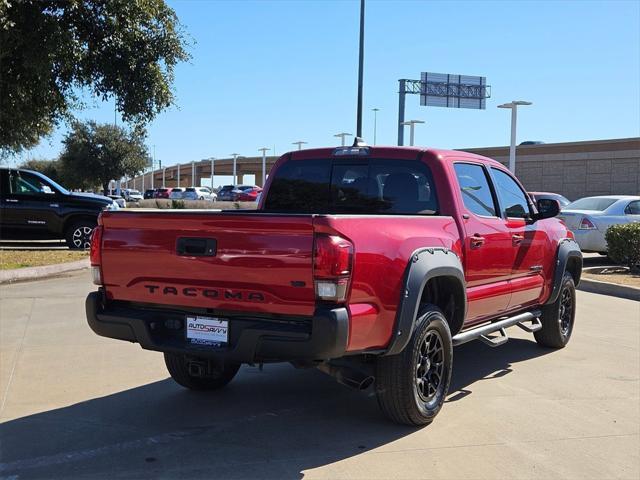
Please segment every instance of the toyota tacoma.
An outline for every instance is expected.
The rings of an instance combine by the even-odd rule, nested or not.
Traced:
[[[572,336],[576,307],[575,287],[580,281],[583,257],[571,233],[557,217],[558,202],[546,199],[534,204],[518,180],[499,162],[470,153],[430,149],[360,146],[302,150],[285,154],[274,164],[256,211],[125,210],[102,213],[93,235],[90,255],[94,283],[100,287],[85,300],[88,323],[97,335],[139,343],[142,348],[162,352],[170,375],[182,386],[196,390],[217,390],[230,382],[242,364],[289,362],[299,368],[318,368],[345,384],[362,389],[373,386],[382,411],[395,422],[421,426],[431,422],[443,405],[451,379],[454,346],[477,339],[496,347],[508,340],[506,329],[515,325],[531,333],[542,347],[563,348]]]

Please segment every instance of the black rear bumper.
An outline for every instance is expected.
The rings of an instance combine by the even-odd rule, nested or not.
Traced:
[[[327,360],[344,356],[348,342],[349,320],[346,308],[318,308],[313,317],[260,318],[247,315],[235,314],[223,317],[229,318],[229,343],[223,346],[201,345],[192,344],[186,340],[184,325],[186,312],[179,309],[133,307],[114,303],[106,306],[101,292],[92,292],[86,298],[86,314],[89,326],[97,335],[139,343],[145,349],[166,352],[182,353],[205,358],[219,358],[229,361],[242,363],[308,360]]]

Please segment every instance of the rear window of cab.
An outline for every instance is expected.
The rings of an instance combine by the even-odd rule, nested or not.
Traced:
[[[425,163],[415,160],[355,159],[312,159],[289,161],[281,165],[275,173],[265,201],[264,210],[272,212],[301,213],[334,213],[438,215],[438,204],[431,171]]]

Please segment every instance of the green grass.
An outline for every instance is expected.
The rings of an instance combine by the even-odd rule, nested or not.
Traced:
[[[88,251],[54,250],[0,250],[0,270],[6,270],[63,263],[72,262],[88,258]]]

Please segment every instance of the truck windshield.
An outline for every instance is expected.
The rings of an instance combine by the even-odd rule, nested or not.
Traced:
[[[295,160],[284,163],[275,173],[266,199],[265,210],[271,212],[294,213],[330,213],[391,214],[413,214],[436,215],[438,211],[437,198],[431,173],[427,165],[419,161],[408,160],[360,159],[314,159],[312,160]]]

